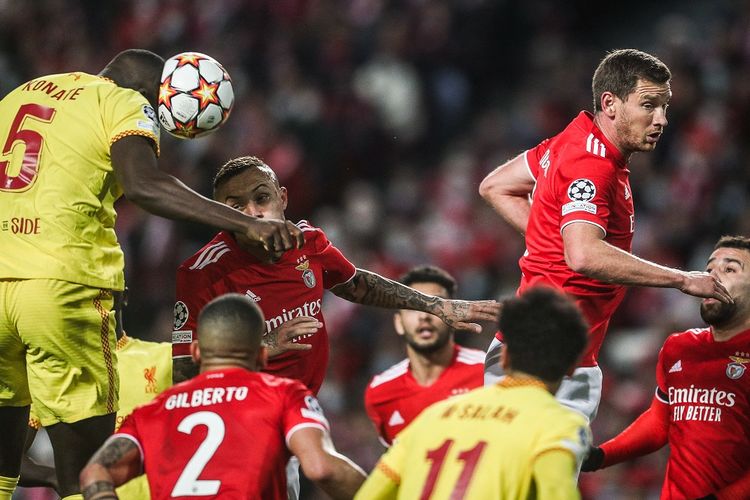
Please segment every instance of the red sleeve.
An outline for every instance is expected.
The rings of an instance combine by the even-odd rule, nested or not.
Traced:
[[[315,247],[318,253],[317,256],[320,259],[323,271],[323,285],[325,289],[329,289],[334,286],[345,282],[352,278],[356,272],[356,268],[327,238],[323,232],[319,230],[316,241]]]
[[[714,494],[718,500],[742,500],[750,498],[750,469],[745,474],[736,481],[726,486]]]
[[[556,202],[561,208],[560,231],[567,225],[574,222],[588,222],[599,226],[606,234],[610,215],[610,205],[614,202],[613,197],[617,181],[615,167],[607,160],[589,155],[589,156],[559,160],[563,163],[559,169],[555,180],[554,191]]]
[[[136,410],[125,418],[118,431],[114,433],[110,439],[118,437],[129,439],[135,443],[138,447],[142,464],[144,461],[144,457],[143,448],[141,442],[141,437],[138,431],[138,428],[136,424]]]
[[[193,271],[180,267],[176,275],[176,300],[174,308],[174,319],[172,337],[173,356],[190,356],[189,346],[191,342],[197,339],[197,318],[203,307],[213,298],[210,287],[202,271],[198,270]]]
[[[364,402],[366,413],[374,425],[377,433],[382,442],[390,445],[389,441],[385,433],[384,422],[376,408],[372,400],[372,393],[369,384],[365,391]]]
[[[319,428],[325,432],[329,432],[330,427],[326,418],[317,400],[307,388],[303,386],[300,382],[295,381],[287,386],[286,394],[286,398],[284,410],[283,429],[287,446],[291,436],[296,430],[306,427],[315,427]]]
[[[533,179],[537,179],[539,169],[541,164],[548,161],[550,139],[546,139],[535,147],[526,151],[524,156],[530,175]],[[548,159],[544,159],[546,155]]]

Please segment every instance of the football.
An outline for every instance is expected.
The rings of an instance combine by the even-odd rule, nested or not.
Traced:
[[[173,135],[180,138],[195,138],[211,133],[220,127],[227,119],[234,103],[234,94],[231,80],[228,73],[219,62],[207,55],[195,52],[183,52],[166,60],[162,74],[158,100],[158,118],[163,128]]]

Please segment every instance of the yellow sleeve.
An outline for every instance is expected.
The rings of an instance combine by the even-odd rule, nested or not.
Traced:
[[[576,475],[576,459],[570,451],[563,449],[551,449],[536,457],[533,467],[533,476],[536,494],[536,498],[540,500],[563,500],[580,499],[580,494],[577,488]]]
[[[375,468],[358,491],[354,498],[356,500],[362,500],[395,499],[397,498],[399,483],[397,480],[398,476],[385,465],[382,460],[378,462]]]
[[[107,133],[110,146],[121,138],[132,135],[138,135],[146,137],[153,141],[155,152],[159,156],[160,131],[159,124],[155,111],[141,94],[134,90],[117,87],[106,98],[104,111],[105,123],[108,128]]]

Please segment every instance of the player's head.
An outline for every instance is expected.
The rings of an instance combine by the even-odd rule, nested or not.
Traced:
[[[452,344],[454,330],[436,316],[423,312],[411,310],[399,310],[394,316],[394,326],[397,333],[402,336],[410,349],[419,354],[428,354],[441,350],[447,345]],[[457,286],[453,277],[441,268],[429,265],[414,267],[398,280],[403,284],[409,286],[423,293],[444,298],[454,298]]]
[[[118,86],[135,90],[144,95],[151,105],[156,109],[161,75],[164,64],[164,58],[150,51],[141,49],[128,49],[117,54],[99,74],[112,79]]]
[[[255,217],[263,218],[284,219],[284,211],[287,205],[287,190],[281,186],[274,171],[260,159],[254,156],[244,156],[230,160],[222,166],[215,176],[213,181],[214,193],[214,198],[218,201]]]
[[[553,289],[544,287],[534,287],[519,296],[505,300],[499,322],[505,344],[503,359],[504,368],[508,371],[521,372],[537,377],[550,384],[556,384],[573,367],[586,345],[588,326],[577,306],[569,299]]]
[[[667,66],[656,57],[635,49],[620,49],[608,53],[600,63],[593,76],[592,87],[595,114],[611,119],[615,132],[614,143],[625,155],[638,151],[650,151],[654,149],[660,136],[667,124],[666,111],[671,95],[670,81],[671,73]]]
[[[219,366],[240,366],[253,370],[264,368],[266,359],[266,352],[261,342],[265,326],[263,313],[253,300],[242,294],[229,293],[218,297],[209,302],[200,312],[197,322],[198,342],[191,344],[191,351],[195,362],[201,365],[201,371]]]
[[[722,328],[731,327],[734,323],[741,324],[747,321],[750,317],[750,238],[742,236],[723,236],[716,244],[714,250],[708,260],[706,271],[716,277],[727,289],[734,300],[732,304],[723,303],[715,299],[705,299],[701,302],[700,311],[701,316],[706,323],[712,326]]]

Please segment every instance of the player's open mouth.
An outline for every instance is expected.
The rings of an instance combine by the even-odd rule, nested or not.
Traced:
[[[431,337],[434,333],[435,332],[433,328],[425,328],[427,327],[418,329],[416,333],[422,338],[427,338]]]
[[[661,132],[653,132],[655,133],[648,134],[647,137],[647,142],[652,143],[656,143],[659,139],[661,135]]]

